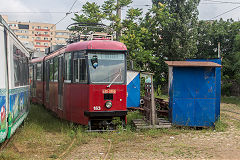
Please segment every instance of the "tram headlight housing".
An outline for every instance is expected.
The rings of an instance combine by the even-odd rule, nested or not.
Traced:
[[[110,109],[112,106],[112,102],[111,101],[107,101],[105,104],[106,108]]]

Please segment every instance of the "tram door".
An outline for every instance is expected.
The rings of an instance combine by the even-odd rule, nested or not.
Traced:
[[[63,86],[64,78],[63,79],[64,72],[63,74],[64,66],[64,61],[63,56],[60,56],[58,59],[58,74],[59,72],[58,77],[58,108],[61,110],[63,110]]]

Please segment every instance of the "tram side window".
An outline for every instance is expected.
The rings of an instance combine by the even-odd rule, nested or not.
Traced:
[[[24,56],[20,62],[20,74],[21,72],[20,79],[20,86],[27,85],[28,85],[29,74],[28,63],[28,59],[25,57]]]
[[[52,81],[54,80],[53,75],[54,75],[53,68],[54,70],[53,61],[54,60],[50,60],[50,69],[49,67],[50,71],[49,74],[50,72],[49,81],[53,82]]]
[[[71,56],[72,58],[71,53],[66,53],[65,56],[65,80],[63,81],[67,82],[71,82],[72,77],[71,68]]]
[[[29,68],[29,77],[30,81],[33,81],[33,65],[30,65]]]
[[[78,76],[79,70],[79,66],[78,59],[74,59],[73,61],[74,75],[74,82],[79,82],[79,74]]]
[[[23,73],[24,73],[27,75],[23,76],[24,77],[23,81],[23,85],[28,85],[29,83],[30,76],[29,71],[29,62],[27,56],[24,61]]]
[[[87,82],[87,72],[86,63],[86,59],[79,59],[79,76],[80,82]]]
[[[55,57],[54,60],[54,73],[53,71],[54,75],[54,81],[57,82],[58,80],[58,57]]]
[[[74,82],[77,83],[86,83],[87,81],[87,73],[86,60],[84,55],[85,54],[81,52],[77,52],[75,53],[74,54],[73,64],[74,78]]]
[[[37,81],[41,81],[42,73],[41,75],[42,71],[42,64],[41,63],[37,63],[36,74]]]
[[[28,65],[28,61],[26,55],[21,50],[16,47],[18,46],[13,45],[13,54],[14,62],[13,60],[14,66],[14,79],[15,87],[27,85],[28,83],[29,74]]]
[[[20,86],[20,68],[19,61],[16,59],[14,59],[14,79],[16,88],[18,86]]]

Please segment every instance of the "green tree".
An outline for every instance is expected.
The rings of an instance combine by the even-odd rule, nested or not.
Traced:
[[[86,5],[85,3],[82,8],[83,14],[77,15],[79,14],[75,14],[75,17],[71,19],[75,22],[78,23],[86,24],[86,26],[90,26],[92,25],[94,26],[95,24],[102,23],[102,21],[105,17],[105,15],[102,11],[99,5],[97,5],[94,1],[93,3],[87,2],[86,1]],[[91,31],[100,31],[103,29],[87,27],[87,30],[86,27],[77,27],[75,28],[71,28],[72,31],[88,32]]]
[[[240,57],[239,56],[240,50],[239,45],[240,47],[239,39],[240,41],[239,34],[240,26],[240,22],[235,22],[231,19],[225,21],[221,18],[219,21],[215,20],[216,21],[199,21],[198,26],[198,51],[195,58],[217,58],[218,53],[218,43],[220,43],[220,48],[222,60],[222,66],[223,64],[222,71],[222,93],[226,95],[230,95],[232,94],[231,90],[237,87],[240,83],[239,66],[240,62],[238,61]]]
[[[199,21],[198,26],[198,36],[197,41],[198,39],[198,46],[197,44],[198,49],[198,53],[196,55],[197,58],[217,58],[218,44],[219,42],[221,45],[221,50],[222,56],[226,57],[231,56],[230,54],[232,53],[235,36],[238,32],[239,27],[236,23],[231,20],[229,20],[225,21],[221,19],[218,21]]]
[[[227,55],[225,53],[225,56],[223,58],[222,77],[222,94],[230,96],[231,95],[239,95],[240,93],[240,87],[239,89],[240,83],[240,37],[239,33],[236,35],[234,39],[233,46],[231,53]],[[240,26],[238,22],[238,27],[240,30]],[[234,27],[237,23],[233,23]],[[236,91],[236,93],[232,92],[235,91]]]
[[[161,10],[163,5],[165,10],[169,13],[169,17],[165,17],[171,19],[170,21],[164,20],[168,25],[162,25],[161,30],[156,33],[162,38],[161,48],[159,50],[160,54],[167,55],[168,60],[180,60],[180,59],[193,57],[197,51],[197,32],[198,12],[197,7],[200,1],[201,0],[153,0],[153,4]],[[159,11],[155,9],[156,10],[152,10],[153,14],[158,14]],[[164,24],[156,19],[158,21],[157,24]]]
[[[103,20],[107,20],[110,24],[109,28],[111,29],[107,31],[110,33],[113,33],[113,31],[119,32],[122,28],[120,16],[119,18],[116,14],[117,7],[118,8],[120,8],[128,5],[133,2],[131,1],[133,0],[119,0],[118,3],[114,0],[105,0],[102,6],[97,5],[94,1],[93,3],[87,2],[83,6],[83,14],[77,15],[79,14],[75,14],[75,17],[71,19],[75,22],[80,23],[94,24],[93,25],[97,23],[102,23]],[[71,28],[71,30],[80,31],[82,31],[86,29],[77,27],[75,28]],[[89,27],[89,28],[87,31],[93,30],[91,31],[101,31],[101,29],[98,29]]]
[[[142,10],[137,8],[137,9],[132,8],[127,11],[126,19],[122,21],[123,30],[123,34],[121,38],[121,41],[127,45],[129,53],[128,58],[128,60],[133,62],[135,67],[134,69],[137,70],[153,71],[153,66],[157,65],[155,56],[153,56],[153,52],[152,49],[149,49],[145,48],[145,39],[149,39],[151,33],[147,30],[149,29],[144,26],[140,25],[142,21],[141,14],[142,16]]]

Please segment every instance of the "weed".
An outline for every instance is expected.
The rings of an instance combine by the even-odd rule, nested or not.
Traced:
[[[224,103],[231,104],[235,104],[239,106],[240,106],[240,98],[238,97],[230,96],[232,97],[223,97],[225,96],[221,97],[221,101]]]
[[[13,151],[4,151],[0,153],[0,159],[3,160],[14,160],[21,159],[20,156],[21,158],[20,154]]]
[[[218,119],[215,124],[215,130],[218,132],[225,132],[228,126],[224,121],[223,123],[223,120]]]
[[[138,111],[133,111],[131,112],[132,111],[128,112],[127,119],[127,123],[129,124],[133,121],[131,120],[138,119],[142,119],[143,117],[143,115]]]
[[[49,158],[56,159],[58,158],[58,156],[54,154],[53,154],[49,156]]]

